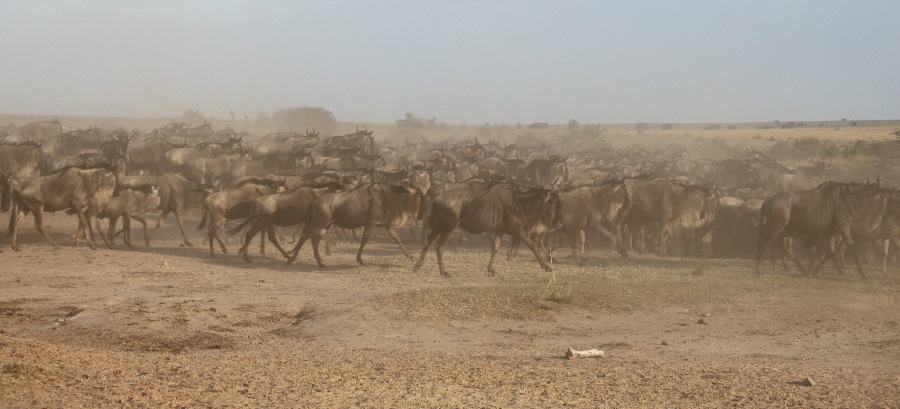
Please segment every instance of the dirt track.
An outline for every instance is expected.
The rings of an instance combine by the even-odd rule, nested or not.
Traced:
[[[293,267],[272,256],[248,265],[232,254],[210,261],[205,248],[179,248],[177,227],[164,226],[162,240],[134,251],[64,247],[55,251],[39,241],[26,220],[22,252],[11,252],[5,239],[0,270],[0,397],[3,407],[445,407],[720,407],[727,406],[900,407],[900,281],[896,278],[825,277],[812,280],[777,271],[756,278],[748,261],[712,262],[702,277],[688,278],[692,261],[672,260],[663,271],[653,257],[597,262],[584,267],[562,264],[556,270],[579,278],[570,284],[576,293],[594,277],[646,275],[662,283],[637,296],[653,299],[627,308],[599,308],[578,304],[498,312],[516,302],[499,300],[495,308],[457,317],[448,312],[468,307],[449,298],[435,299],[430,295],[505,287],[543,288],[548,277],[524,254],[512,262],[498,261],[499,278],[483,276],[486,248],[453,249],[447,264],[456,275],[449,279],[438,278],[433,253],[421,273],[410,273],[410,265],[382,235],[364,253],[368,266],[354,265],[355,246],[342,244],[325,260],[332,266],[316,270],[306,247]],[[606,350],[607,359],[566,360],[562,357],[568,347]],[[669,298],[669,274],[698,289],[682,298]],[[58,215],[48,219],[57,239],[72,231],[75,219]],[[737,288],[730,294],[708,294],[715,281]],[[799,384],[808,375],[817,383],[813,387]]]

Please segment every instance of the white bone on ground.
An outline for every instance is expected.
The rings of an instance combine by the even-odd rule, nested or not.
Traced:
[[[582,351],[575,350],[569,347],[567,351],[566,356],[570,359],[583,358],[594,357],[598,357],[605,358],[605,352],[595,349],[586,350]]]

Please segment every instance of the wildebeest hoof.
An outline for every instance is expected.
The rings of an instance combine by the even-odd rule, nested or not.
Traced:
[[[547,266],[547,267],[544,268],[545,272],[552,272],[552,267]]]

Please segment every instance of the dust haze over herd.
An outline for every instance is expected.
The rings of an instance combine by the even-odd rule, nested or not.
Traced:
[[[900,400],[900,95],[900,2],[520,1],[114,1],[42,2],[0,1],[0,343],[0,407],[897,407]]]
[[[276,2],[208,1],[145,3],[99,1],[53,3],[14,1],[0,6],[5,17],[0,29],[2,113],[115,117],[177,117],[189,108],[215,118],[243,117],[293,106],[319,106],[331,110],[339,121],[391,123],[408,111],[453,124],[560,122],[576,119],[583,123],[748,122],[780,120],[895,119],[900,111],[900,83],[895,76],[900,66],[900,29],[895,23],[900,7],[896,2],[796,2],[728,4],[701,2],[454,2]]]

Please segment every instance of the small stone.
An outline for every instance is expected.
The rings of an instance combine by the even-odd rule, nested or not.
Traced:
[[[816,383],[815,382],[811,377],[806,377],[802,382],[801,380],[800,385],[805,386],[815,386]]]
[[[169,266],[169,263],[167,262],[163,262],[162,265],[165,266]]]
[[[700,318],[702,319],[698,319],[697,324],[703,324],[703,325],[707,324],[704,319]]]
[[[666,341],[664,339],[661,343],[661,345],[666,346],[670,344]]]
[[[705,317],[710,317],[711,315],[711,313],[707,313],[709,312],[705,313],[702,315]]]

